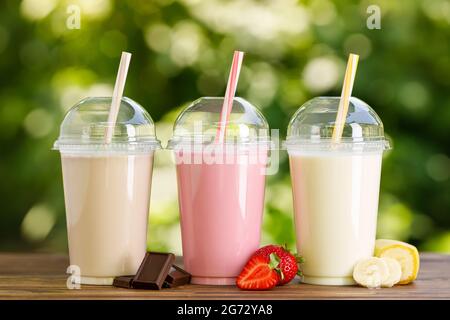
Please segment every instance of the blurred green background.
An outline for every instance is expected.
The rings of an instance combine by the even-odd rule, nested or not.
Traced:
[[[265,1],[132,0],[128,1],[96,0],[7,0],[0,3],[0,195],[0,251],[42,251],[65,252],[67,248],[63,192],[59,154],[51,149],[65,111],[83,97],[111,95],[122,49],[133,53],[125,94],[144,105],[157,123],[157,135],[164,143],[170,137],[173,121],[182,108],[197,97],[223,95],[233,50],[238,49],[246,52],[237,94],[259,106],[273,128],[280,128],[283,137],[291,115],[307,100],[316,95],[339,95],[348,52],[355,52],[361,56],[353,94],[369,103],[381,117],[395,148],[384,158],[378,228],[378,236],[409,241],[424,250],[450,253],[450,2],[445,0],[376,1],[295,1],[291,0]],[[170,151],[160,151],[156,157],[150,213],[149,248],[157,250],[169,250],[181,254],[181,245],[175,173]],[[280,174],[268,177],[263,242],[287,243],[294,248],[293,215],[290,181],[286,154],[282,152]],[[380,31],[366,28],[367,7],[372,4],[379,5],[382,14]],[[81,29],[67,28],[68,5],[76,5],[81,13]]]

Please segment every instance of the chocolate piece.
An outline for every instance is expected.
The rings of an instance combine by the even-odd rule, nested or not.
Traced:
[[[173,263],[175,258],[174,254],[170,253],[165,253],[147,252],[133,280],[132,284],[133,288],[142,289],[148,289],[159,290],[161,289]]]
[[[118,276],[120,277],[115,277],[113,282],[113,286],[124,288],[132,288],[132,283],[134,276]]]
[[[168,274],[165,280],[164,285],[165,288],[171,288],[187,284],[190,282],[191,276],[190,274],[181,268],[175,265],[173,265]]]

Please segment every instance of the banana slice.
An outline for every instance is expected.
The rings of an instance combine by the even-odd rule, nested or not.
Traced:
[[[398,283],[400,281],[402,273],[400,263],[396,260],[392,258],[387,257],[383,257],[382,260],[386,262],[388,269],[389,276],[383,281],[382,282],[381,286],[384,287],[391,287]]]
[[[399,284],[408,284],[416,279],[418,274],[420,265],[420,261],[419,254],[417,248],[407,243],[393,240],[380,239],[376,240],[375,247],[375,256],[382,258],[388,257],[394,259],[398,261],[401,267],[402,274],[400,279]]]
[[[356,282],[362,286],[370,288],[379,288],[382,284],[387,282],[389,277],[389,269],[387,263],[382,259],[375,257],[369,257],[371,258],[366,258],[359,261],[354,268],[353,277]]]

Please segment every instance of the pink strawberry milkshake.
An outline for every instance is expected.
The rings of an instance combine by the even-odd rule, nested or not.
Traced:
[[[242,161],[231,161],[234,163],[210,164],[203,162],[199,164],[191,163],[182,163],[183,151],[175,152],[177,160],[177,174],[179,193],[179,200],[184,262],[185,269],[192,274],[191,283],[196,284],[225,285],[234,285],[235,281],[248,259],[259,248],[261,226],[264,202],[265,178],[265,163],[267,159],[267,151],[260,153],[257,161],[251,159],[257,151],[247,150],[238,153]],[[188,156],[194,156],[192,151]]]

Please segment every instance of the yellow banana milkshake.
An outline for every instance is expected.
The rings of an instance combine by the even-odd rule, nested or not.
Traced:
[[[324,153],[322,154],[294,153],[290,155],[290,164],[293,190],[294,210],[294,217],[297,239],[297,248],[306,261],[302,269],[304,276],[303,281],[308,283],[323,284],[345,285],[354,283],[352,275],[354,265],[360,258],[373,256],[374,250],[382,153],[356,155],[339,152],[335,154]]]

